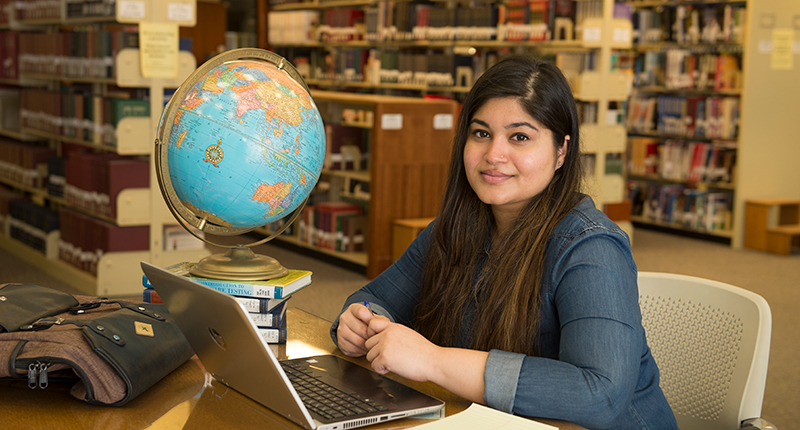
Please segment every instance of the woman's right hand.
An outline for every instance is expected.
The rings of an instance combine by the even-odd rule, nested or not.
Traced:
[[[365,345],[366,340],[375,333],[368,333],[369,323],[372,319],[377,317],[365,306],[359,303],[354,303],[349,306],[345,312],[341,314],[337,331],[338,345],[340,350],[347,356],[356,357],[366,355],[368,350]]]

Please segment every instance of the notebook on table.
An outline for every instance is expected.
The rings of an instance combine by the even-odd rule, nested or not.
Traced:
[[[334,430],[349,429],[414,415],[438,411],[444,407],[444,402],[335,355],[324,355],[279,361],[259,334],[243,307],[234,297],[142,261],[141,267],[207,371],[222,383],[238,391],[306,429]]]

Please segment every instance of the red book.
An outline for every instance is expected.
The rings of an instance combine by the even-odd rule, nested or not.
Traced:
[[[336,249],[336,238],[337,234],[338,218],[349,215],[361,215],[363,211],[362,207],[356,204],[338,201],[317,203],[316,207],[320,220],[319,226],[321,230],[318,241],[318,246],[330,249]]]
[[[123,158],[125,159],[118,159],[108,160],[104,167],[106,174],[104,180],[107,185],[106,191],[108,198],[109,205],[107,213],[110,217],[115,218],[117,214],[117,197],[122,190],[128,188],[148,188],[150,185],[150,179],[149,162],[145,160]]]

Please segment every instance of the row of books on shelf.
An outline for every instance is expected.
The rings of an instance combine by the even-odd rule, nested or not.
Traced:
[[[698,54],[686,49],[669,49],[662,51],[649,51],[637,56],[634,62],[634,85],[639,86],[653,86],[671,89],[713,90],[715,91],[736,90],[741,89],[741,59],[740,55],[730,54],[704,53]]]
[[[97,214],[113,218],[117,217],[117,198],[122,190],[130,188],[149,188],[150,182],[149,161],[145,159],[126,157],[111,153],[98,153],[78,151],[73,151],[64,161],[64,199],[72,206]]]
[[[667,224],[681,228],[712,233],[731,231],[732,194],[728,192],[712,192],[689,188],[681,185],[662,185],[641,181],[628,181],[628,197],[632,203],[632,215],[639,217],[647,221]]]
[[[696,96],[662,95],[654,96],[640,94],[630,98],[626,116],[626,126],[630,132],[641,133],[658,133],[663,135],[711,139],[736,139],[738,135],[740,112],[740,102],[739,97],[731,96]]]
[[[1,78],[14,79],[26,76],[50,76],[54,79],[65,78],[90,78],[99,79],[114,78],[116,74],[116,67],[114,59],[121,49],[139,47],[139,35],[137,26],[107,25],[103,30],[97,31],[91,28],[79,26],[64,28],[56,33],[6,31],[0,32],[0,53],[4,59]],[[193,41],[189,38],[179,38],[179,49],[191,51]]]
[[[712,44],[721,43],[742,43],[745,39],[745,34],[747,15],[746,8],[743,1],[742,4],[733,4],[661,5],[652,8],[638,7],[633,15],[633,42],[644,43],[670,42],[691,44],[706,43]]]
[[[64,206],[59,209],[59,220],[60,238],[58,248],[59,259],[83,271],[96,275],[98,264],[103,255],[110,252],[144,251],[149,249],[149,226],[119,226],[93,217]]]
[[[708,142],[691,142],[669,139],[662,142],[657,139],[642,137],[629,138],[629,174],[640,176],[654,176],[663,179],[682,182],[733,183],[735,175],[736,148],[727,147]]]
[[[56,151],[46,146],[32,143],[24,143],[13,140],[0,137],[0,177],[13,183],[33,188],[41,188],[45,187],[48,173],[42,169],[42,165],[47,163],[49,159],[56,156]]]
[[[429,86],[453,86],[470,87],[483,72],[499,60],[499,54],[495,52],[484,52],[471,55],[464,55],[441,52],[436,55],[426,52],[410,49],[381,49],[362,47],[346,47],[325,52],[315,50],[299,55],[294,55],[294,50],[283,48],[276,50],[297,65],[298,72],[306,79],[340,82],[360,82],[374,84],[384,83]],[[574,87],[581,73],[595,70],[598,62],[598,52],[561,52],[541,57],[561,67]],[[623,67],[630,56],[621,54],[614,57],[617,61],[614,67]]]
[[[111,153],[94,153],[81,148],[70,147],[64,151],[65,156],[57,156],[55,150],[45,146],[0,138],[0,177],[11,183],[33,188],[46,189],[49,196],[63,198],[72,206],[99,215],[114,218],[117,214],[117,198],[122,190],[130,188],[148,188],[150,184],[149,163],[146,159],[126,157]]]
[[[451,7],[444,3],[409,1],[379,1],[373,6],[362,8],[331,8],[320,11],[309,10],[272,12],[269,17],[270,41],[279,44],[313,42],[338,43],[363,40],[377,42],[387,41],[486,40],[532,41],[567,40],[580,39],[581,25],[586,18],[602,18],[602,0],[575,1],[571,0],[510,0],[505,2],[474,3],[467,7]],[[615,4],[614,16],[629,17],[631,13],[631,6],[623,4]]]
[[[46,253],[48,233],[59,229],[59,213],[51,209],[35,204],[24,196],[4,188],[0,188],[0,221],[4,222],[0,226],[10,237],[39,252]]]
[[[182,262],[166,267],[165,269],[193,280],[204,285],[235,297],[248,313],[249,317],[267,343],[286,343],[286,316],[287,302],[293,294],[311,284],[312,272],[304,270],[289,270],[288,274],[282,277],[267,280],[251,281],[229,280],[210,278],[193,275],[189,272],[196,263],[192,262]],[[143,297],[144,302],[159,303],[163,302],[158,294],[153,288],[147,277],[143,275],[142,280],[144,288]]]
[[[139,48],[139,36],[137,27],[109,26],[103,31],[96,31],[82,27],[69,28],[71,30],[54,33],[19,32],[19,74],[42,74],[56,76],[91,78],[111,78],[116,75],[113,59],[122,48]]]
[[[4,222],[2,226],[4,231],[8,231],[10,237],[39,252],[47,255],[52,251],[47,249],[47,239],[49,232],[60,231],[57,254],[59,259],[79,269],[96,275],[97,265],[101,257],[107,252],[126,251],[139,251],[149,249],[149,226],[129,227],[120,227],[76,211],[64,206],[54,209],[34,203],[27,195],[5,187],[0,187],[0,219]]]
[[[365,252],[366,237],[368,225],[368,220],[361,205],[342,201],[328,201],[304,206],[298,225],[298,240],[302,243],[321,248],[342,252]]]
[[[29,21],[61,18],[62,3],[66,3],[64,10],[67,18],[81,18],[114,17],[116,10],[115,1],[99,0],[5,0],[0,0],[0,5],[3,11],[0,15],[0,23],[7,23],[12,12],[17,21]]]
[[[294,64],[299,64],[298,71],[306,79],[324,80],[336,82],[360,82],[374,84],[386,83],[416,85],[443,86],[451,86],[455,85],[470,86],[483,68],[482,63],[469,56],[453,55],[431,55],[421,52],[395,50],[350,47],[327,52],[311,51],[307,57],[298,56],[290,59]]]
[[[139,92],[119,91],[119,97],[105,97],[94,95],[89,88],[71,87],[66,91],[54,91],[32,88],[25,88],[20,91],[20,127],[33,129],[52,135],[112,146],[117,146],[117,126],[123,118],[134,117],[150,117],[150,102],[144,99],[130,98]]]

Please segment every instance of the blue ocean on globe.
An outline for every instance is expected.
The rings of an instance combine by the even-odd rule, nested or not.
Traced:
[[[319,180],[325,154],[325,138],[324,125],[318,110],[308,92],[285,72],[266,61],[236,60],[217,66],[193,83],[183,100],[174,100],[169,103],[181,103],[173,118],[162,118],[162,122],[171,121],[172,127],[168,140],[168,170],[173,187],[181,202],[199,216],[219,225],[240,228],[255,228],[283,218],[301,205]]]

